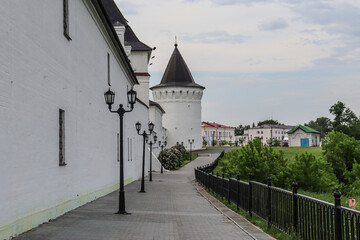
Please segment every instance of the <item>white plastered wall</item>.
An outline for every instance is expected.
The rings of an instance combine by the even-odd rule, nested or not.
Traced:
[[[192,149],[199,149],[202,147],[201,126],[201,101],[203,93],[203,89],[199,88],[185,87],[163,87],[159,88],[156,88],[152,90],[154,101],[160,104],[166,113],[163,116],[163,126],[167,129],[168,148],[176,144],[176,142],[183,143],[186,149],[190,150],[190,144],[188,143],[188,139],[194,139],[194,144],[192,145]]]
[[[30,229],[43,222],[63,214],[68,211],[117,189],[119,180],[119,172],[117,136],[119,129],[119,119],[117,115],[109,112],[103,94],[107,89],[107,53],[110,53],[111,65],[111,89],[116,92],[115,103],[126,103],[126,89],[131,87],[128,74],[119,60],[113,46],[96,14],[84,4],[91,1],[69,1],[70,19],[69,25],[71,42],[63,36],[63,1],[38,0],[35,5],[33,1],[3,1],[0,6],[0,87],[0,213],[0,239],[5,239]],[[142,143],[140,137],[136,135],[134,123],[138,120],[148,122],[148,108],[136,105],[134,111],[124,116],[124,141],[128,136],[134,138],[136,147]],[[125,184],[141,177],[141,154],[134,150],[133,161],[127,161],[127,150],[124,155]],[[66,166],[59,167],[59,107],[65,111],[65,156]]]

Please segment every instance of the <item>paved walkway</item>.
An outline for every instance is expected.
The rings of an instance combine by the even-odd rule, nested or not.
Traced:
[[[215,157],[201,157],[179,170],[174,172],[158,173],[153,174],[153,182],[145,181],[145,187],[146,193],[139,193],[140,187],[140,181],[133,182],[125,187],[126,195],[126,209],[132,215],[116,215],[118,200],[118,192],[114,192],[106,196],[70,212],[52,222],[44,224],[37,228],[21,235],[15,239],[22,240],[81,240],[118,239],[135,240],[188,239],[225,240],[255,239],[212,206],[196,189],[192,182],[194,178],[194,167],[209,163],[214,160]]]

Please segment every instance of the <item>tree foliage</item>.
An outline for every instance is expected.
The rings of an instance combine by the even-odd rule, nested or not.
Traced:
[[[273,182],[275,186],[284,187],[286,186],[286,161],[281,151],[274,151],[271,147],[267,146],[263,146],[259,139],[254,139],[244,146],[242,148],[231,151],[225,154],[225,161],[219,161],[219,167],[222,171],[226,173],[231,172],[235,174],[239,173],[242,179],[247,180],[249,172],[253,173],[253,180],[261,182],[266,182],[268,174],[272,176]]]
[[[334,119],[332,122],[333,129],[336,131],[339,131],[344,133],[350,135],[353,133],[350,131],[354,124],[356,124],[359,120],[355,114],[355,113],[351,111],[351,109],[346,107],[344,103],[343,103],[339,101],[335,104],[329,109],[330,113],[334,115]]]
[[[244,131],[249,129],[250,127],[250,125],[243,125],[241,124],[237,127],[235,127],[235,136],[240,136],[244,134]]]
[[[305,126],[309,126],[309,127],[314,129],[320,132],[321,134],[321,138],[324,138],[326,134],[330,132],[332,129],[332,123],[330,119],[326,117],[320,117],[313,121],[313,120],[308,123],[305,124]]]
[[[265,125],[265,124],[280,125],[285,125],[279,122],[280,121],[270,119],[270,120],[259,121],[257,125],[258,126]]]
[[[339,181],[347,183],[348,182],[345,176],[346,176],[347,172],[351,172],[353,169],[353,163],[360,163],[360,142],[354,138],[349,136],[342,132],[331,132],[327,137],[323,143],[322,147],[324,151],[324,156],[327,161],[331,164],[335,174]]]
[[[305,190],[316,192],[323,192],[330,191],[334,190],[338,183],[337,179],[330,164],[322,158],[316,158],[313,154],[309,153],[303,153],[303,154],[295,156],[295,160],[289,164],[290,173],[291,177],[295,179],[300,187]]]

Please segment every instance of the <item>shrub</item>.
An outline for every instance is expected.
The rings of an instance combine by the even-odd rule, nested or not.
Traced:
[[[227,141],[225,140],[221,140],[220,142],[220,146],[222,146],[227,145]]]
[[[178,157],[182,158],[186,153],[187,152],[184,146],[180,144],[179,145],[175,145],[171,148],[177,149],[175,150],[178,150],[178,154],[180,154],[180,156]]]
[[[230,141],[228,142],[229,146],[233,146],[233,143]]]
[[[289,179],[289,174],[284,157],[282,151],[274,151],[271,147],[267,146],[263,146],[260,139],[254,139],[244,146],[242,148],[231,151],[225,154],[224,158],[219,162],[219,169],[227,174],[230,170],[234,174],[240,173],[241,179],[247,180],[249,171],[253,173],[253,180],[265,183],[269,174],[270,174],[273,180],[273,183],[275,186],[282,187],[286,186],[288,188],[290,185]]]
[[[320,192],[333,191],[338,184],[338,182],[331,166],[325,159],[321,158],[316,158],[313,154],[305,152],[300,155],[295,155],[295,161],[291,162],[289,166],[291,177],[296,180],[298,184],[301,189],[310,191],[315,192]]]
[[[171,148],[169,149],[165,149],[162,151],[160,153],[158,158],[161,163],[165,169],[173,170],[174,169],[178,166],[179,157],[180,153],[176,148]]]
[[[340,182],[348,183],[348,179],[344,178],[347,173],[352,171],[354,163],[360,163],[360,141],[358,141],[354,138],[347,135],[341,132],[331,132],[324,141],[322,147],[326,161],[330,163],[333,169],[336,176]]]
[[[213,140],[212,145],[212,146],[216,146],[218,143],[218,141],[217,140]]]
[[[207,146],[207,142],[208,143],[204,138],[203,140],[202,146],[203,144],[203,146]]]

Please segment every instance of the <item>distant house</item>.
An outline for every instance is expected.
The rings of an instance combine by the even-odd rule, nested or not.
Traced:
[[[320,132],[311,128],[306,126],[299,125],[287,132],[289,137],[288,144],[289,142],[289,146],[296,147],[304,147],[315,146],[319,146],[320,142]]]
[[[225,140],[226,141],[234,143],[235,141],[235,128],[216,123],[204,122],[203,121],[201,127],[202,131],[202,135],[203,139],[207,141],[207,145],[211,146],[214,140],[219,141]]]
[[[294,128],[294,126],[283,125],[269,124],[265,124],[263,125],[254,127],[249,129],[247,135],[248,133],[248,140],[251,140],[257,138],[261,140],[264,145],[270,143],[270,142],[275,140],[284,141],[288,140],[288,136],[287,131],[288,131]]]

